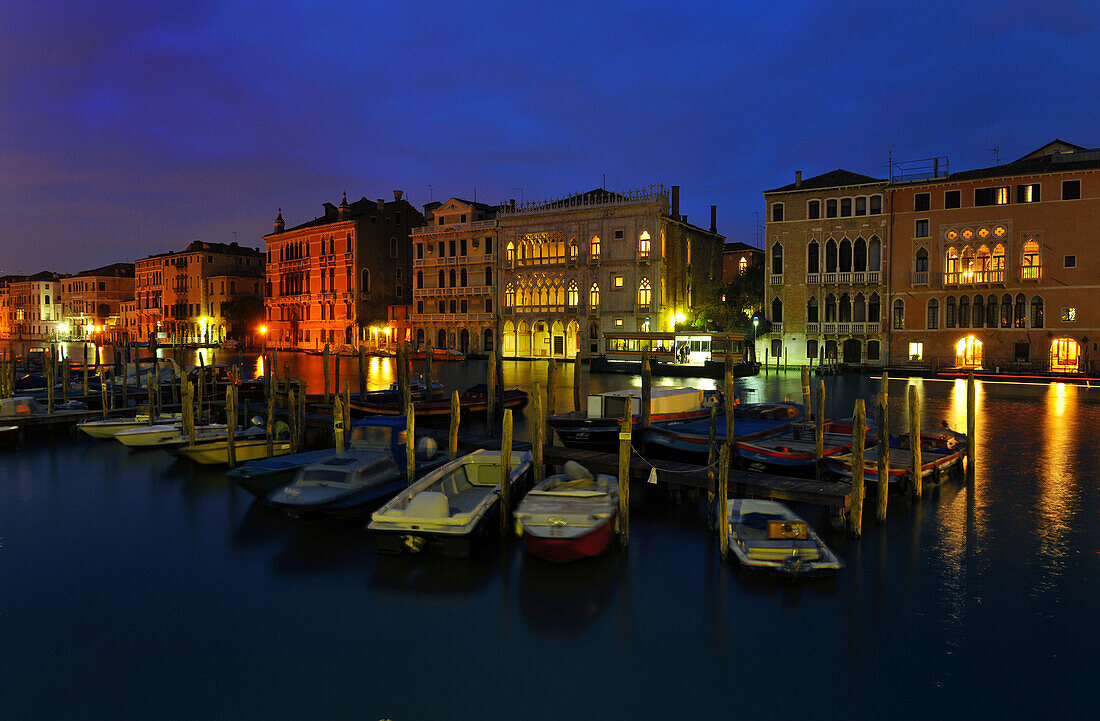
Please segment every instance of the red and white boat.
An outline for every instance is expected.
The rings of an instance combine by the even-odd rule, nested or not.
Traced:
[[[617,516],[619,497],[617,480],[613,476],[594,475],[575,462],[568,461],[562,474],[549,477],[530,491],[514,512],[516,533],[524,538],[527,552],[546,560],[562,562],[600,555],[606,551],[616,534]]]

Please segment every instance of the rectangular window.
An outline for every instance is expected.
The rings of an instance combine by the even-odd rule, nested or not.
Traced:
[[[439,215],[438,220],[438,225],[440,226],[444,225],[444,217]],[[372,219],[373,221],[373,216]]]
[[[817,200],[813,200],[808,202],[808,219],[820,219],[820,201]]]
[[[621,230],[615,230],[614,233],[614,238],[617,239],[623,239],[624,237],[624,231],[620,229]]]
[[[448,243],[449,257],[455,257],[456,253],[456,244],[454,240],[450,240]]]
[[[423,259],[424,255],[423,253],[424,249],[423,243],[418,243],[416,247],[417,259]]]
[[[402,224],[402,213],[400,212],[395,212],[394,219],[395,224],[400,225]]]
[[[493,311],[492,303],[492,299],[486,298],[485,301],[485,313],[492,313]]]
[[[485,254],[492,254],[492,237],[485,237]]]
[[[1062,200],[1073,200],[1080,199],[1081,195],[1081,180],[1068,180],[1062,182]]]
[[[999,205],[1005,205],[1010,203],[1009,189],[1008,186],[999,187],[993,188],[994,204]]]
[[[910,342],[908,345],[909,360],[919,361],[923,359],[923,342]]]
[[[1064,258],[1064,268],[1076,268],[1076,255],[1065,255]]]
[[[772,207],[772,222],[780,222],[784,220],[784,205],[781,203],[775,203]]]
[[[974,206],[988,206],[993,204],[993,188],[979,188],[974,190]]]
[[[915,222],[915,237],[920,238],[924,238],[929,237],[929,219],[922,219]]]
[[[961,190],[951,190],[949,191],[945,191],[944,196],[944,209],[955,209],[961,207]]]
[[[424,301],[420,300],[421,301],[417,301],[417,313],[419,314],[423,314],[424,312]]]
[[[440,314],[444,314],[446,311],[446,302],[443,300],[439,300],[437,304],[438,312]]]
[[[806,351],[806,359],[816,359],[818,354],[818,341],[813,339],[807,340]]]
[[[1063,307],[1061,313],[1061,321],[1067,323],[1076,323],[1076,307]]]
[[[1029,203],[1040,202],[1041,198],[1041,186],[1037,183],[1032,184],[1023,184],[1017,186],[1017,203]]]
[[[459,256],[467,256],[467,238],[461,238],[459,242]]]
[[[1026,362],[1030,361],[1030,342],[1016,342],[1014,345],[1014,360],[1018,362]]]
[[[614,321],[614,326],[617,327],[623,327],[624,322],[622,318],[615,318]]]
[[[867,209],[867,199],[864,197],[857,197],[855,201],[855,216],[862,216],[866,215]]]
[[[612,288],[620,288],[624,287],[624,277],[621,275],[612,275]]]
[[[468,313],[468,300],[464,299],[460,301],[460,313]]]
[[[930,193],[918,193],[914,195],[914,212],[924,212],[930,210]]]
[[[852,214],[852,202],[851,198],[842,198],[841,201],[841,217],[850,217]]]
[[[870,199],[870,214],[876,215],[882,213],[882,197],[879,195],[873,195]]]
[[[465,214],[461,214],[461,217],[460,222],[462,223],[466,223],[467,221],[467,215]]]
[[[826,201],[826,218],[837,218],[837,201],[834,199],[830,199]]]

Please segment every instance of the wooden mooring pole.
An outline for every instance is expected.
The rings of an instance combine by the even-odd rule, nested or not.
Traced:
[[[876,518],[881,523],[885,522],[887,514],[890,463],[889,462],[889,426],[888,403],[888,375],[885,371],[882,376],[881,391],[879,396],[878,423],[880,436],[878,447],[878,462],[877,466],[878,480]]]
[[[513,418],[511,409],[506,409],[503,413],[501,450],[500,455],[500,493],[501,497],[500,520],[501,539],[506,538],[511,523],[511,486],[510,482],[511,470],[511,456],[513,433]]]
[[[326,342],[323,349],[323,368],[324,390],[324,402],[326,406],[332,404],[332,397],[330,391],[330,345]]]
[[[448,440],[448,449],[449,459],[453,461],[458,457],[458,436],[460,425],[460,419],[461,413],[459,395],[458,390],[453,390],[451,397],[451,403],[450,426]]]
[[[618,481],[619,489],[619,512],[618,527],[621,545],[624,550],[629,547],[629,515],[630,479],[629,475],[631,448],[632,424],[632,411],[631,404],[627,403],[625,407],[619,435]]]
[[[361,344],[358,348],[358,375],[359,397],[360,401],[364,401],[367,390],[367,371],[366,352],[364,347]]]
[[[341,397],[339,393],[335,393],[333,400],[332,418],[333,417],[334,446],[338,453],[344,451],[344,420]]]
[[[532,407],[532,460],[534,484],[540,483],[544,480],[545,468],[543,461],[543,449],[546,430],[542,391],[541,384],[536,382],[531,399]]]
[[[82,344],[83,358],[82,368],[83,376],[83,396],[87,398],[89,391],[89,368],[87,342]]]
[[[406,463],[407,485],[412,485],[416,479],[416,459],[415,428],[415,415],[411,407],[405,416],[406,422]]]
[[[967,442],[966,459],[967,463],[966,474],[967,485],[973,485],[976,473],[976,393],[974,374],[972,370],[968,375],[966,404],[967,412]]]
[[[825,406],[825,384],[824,379],[820,379],[818,389],[817,408],[814,414],[815,423],[814,427],[815,433],[815,477],[820,478],[822,461],[824,452],[824,428]]]
[[[857,537],[861,535],[862,520],[862,511],[864,495],[864,475],[866,412],[864,398],[856,399],[853,414],[852,479],[851,502],[849,513],[849,527],[852,533]]]
[[[227,455],[228,467],[232,469],[236,464],[236,440],[237,410],[236,387],[231,384],[226,387],[226,417],[227,439]]]
[[[915,385],[909,385],[908,390],[909,434],[910,448],[912,459],[912,495],[917,499],[921,498],[923,489],[920,402]]]
[[[102,367],[98,367],[98,375],[101,387],[101,400],[102,414],[105,420],[108,416],[108,405],[107,392],[108,388],[106,374],[106,370]]]
[[[640,451],[644,456],[646,452],[645,439],[645,431],[651,425],[652,409],[652,379],[650,359],[648,350],[643,350],[641,362],[641,383],[640,436],[641,440]]]
[[[183,434],[187,436],[189,445],[194,445],[196,433],[195,422],[194,390],[194,385],[191,381],[187,381],[184,390],[183,413],[184,413],[182,426]]]
[[[543,421],[546,426],[544,433],[543,438],[553,439],[553,433],[548,424],[549,418],[556,413],[556,397],[557,391],[558,369],[556,358],[552,357],[548,359],[546,389],[546,402],[543,417]]]
[[[497,356],[495,352],[490,351],[487,363],[487,393],[486,416],[487,431],[489,436],[492,437],[496,423],[496,388],[498,375]]]
[[[717,519],[717,511],[715,506],[716,492],[716,465],[718,452],[718,448],[716,444],[718,410],[716,405],[712,405],[711,409],[709,431],[708,454],[707,464],[708,486],[708,507]]]
[[[304,401],[304,394],[302,394],[300,402],[293,386],[288,388],[287,397],[288,419],[288,428],[291,453],[295,453],[299,452],[301,446],[300,439],[300,430],[302,426],[299,404]]]
[[[731,447],[728,442],[722,444],[719,457],[718,491],[717,489],[718,509],[717,528],[719,536],[720,556],[723,560],[728,556],[729,544],[728,481]]]
[[[268,396],[267,403],[266,432],[266,457],[270,458],[274,456],[274,433],[275,411],[276,398],[274,391]]]
[[[574,357],[573,405],[575,411],[582,410],[584,396],[582,386],[582,374],[581,354],[579,348]]]
[[[48,413],[52,415],[54,412],[55,399],[54,380],[55,367],[52,347],[46,351],[43,364],[46,378],[47,390],[47,401]]]
[[[812,415],[810,383],[810,370],[808,366],[802,366],[801,371],[801,380],[803,401],[804,411],[808,416]]]
[[[425,350],[425,388],[426,398],[430,399],[433,380],[433,365],[434,355],[432,346],[430,340]]]
[[[350,380],[345,379],[344,384],[344,389],[342,409],[346,441],[350,443],[352,432],[351,410],[350,397]]]

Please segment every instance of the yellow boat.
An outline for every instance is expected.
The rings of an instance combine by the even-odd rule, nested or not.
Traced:
[[[185,446],[171,450],[174,454],[203,465],[228,465],[228,440],[220,440],[211,442]],[[235,441],[236,459],[237,463],[267,458],[267,441],[265,437],[251,437]],[[291,454],[291,445],[289,440],[275,440],[272,445],[273,456],[279,456]]]
[[[808,523],[784,505],[774,501],[750,499],[730,499],[728,527],[730,549],[742,566],[748,569],[770,571],[789,576],[816,575],[832,573],[843,567],[843,563],[821,540]]]

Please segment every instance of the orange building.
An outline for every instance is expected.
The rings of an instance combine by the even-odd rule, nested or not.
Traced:
[[[891,182],[892,242],[889,247],[889,357],[891,364],[912,363],[924,366],[1069,372],[1094,371],[1100,330],[1100,296],[1096,282],[1100,261],[1095,254],[1096,229],[1100,226],[1100,149],[1089,149],[1056,140],[1008,164],[917,180]]]
[[[60,285],[64,299],[63,310],[64,327],[60,336],[69,340],[80,341],[95,339],[107,342],[125,342],[129,337],[126,329],[121,322],[121,303],[134,298],[134,265],[130,263],[116,263],[104,267],[83,271],[74,276],[63,278]]]

